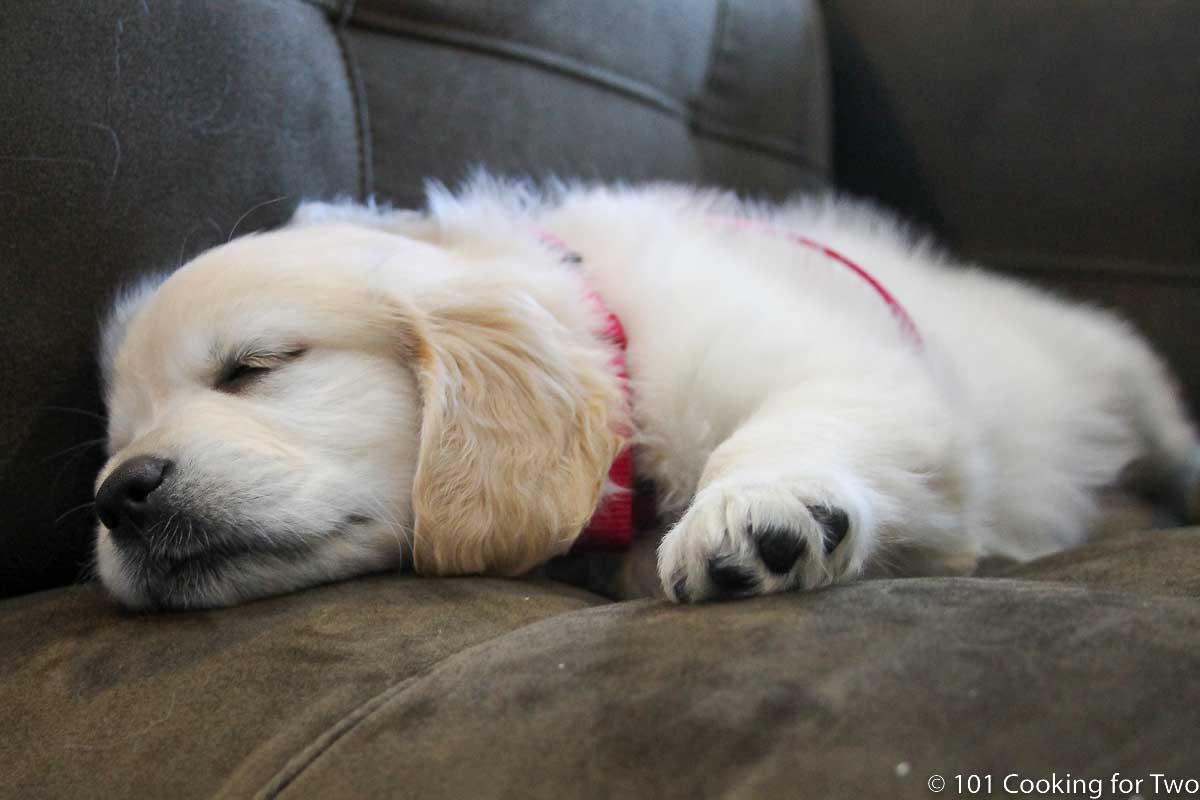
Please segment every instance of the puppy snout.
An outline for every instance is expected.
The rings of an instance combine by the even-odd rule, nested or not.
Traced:
[[[148,455],[143,455],[129,459],[118,466],[103,483],[97,493],[95,507],[101,523],[116,535],[138,536],[148,522],[152,522],[159,504],[155,502],[155,492],[162,484],[174,464],[170,460]]]

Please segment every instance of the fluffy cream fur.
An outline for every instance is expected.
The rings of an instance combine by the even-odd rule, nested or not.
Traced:
[[[531,189],[481,178],[459,196],[434,188],[424,213],[348,205],[307,204],[286,230],[236,240],[120,300],[103,340],[112,456],[96,485],[135,454],[167,457],[175,465],[160,490],[160,515],[136,542],[99,527],[97,549],[100,578],[121,601],[134,606],[215,606],[405,563],[430,574],[520,573],[568,548],[602,497],[608,466],[631,430],[637,472],[656,483],[661,514],[672,523],[656,556],[664,592],[676,600],[817,586],[869,572],[963,573],[988,554],[1023,559],[1079,544],[1096,522],[1098,493],[1129,477],[1197,513],[1200,446],[1162,364],[1121,320],[950,261],[872,209],[828,197],[772,208],[682,187]],[[777,234],[798,231],[836,248],[871,270],[908,308],[923,335],[923,348],[906,338],[880,298],[845,269]],[[628,417],[599,312],[587,297],[594,288],[626,326],[633,415]],[[221,364],[257,351],[292,354],[237,392],[220,385]],[[538,240],[551,231],[584,257],[574,268]],[[766,532],[799,555],[794,564],[763,558]],[[834,509],[849,523],[845,537],[829,528]]]

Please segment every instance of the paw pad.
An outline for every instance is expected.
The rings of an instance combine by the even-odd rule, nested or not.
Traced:
[[[807,543],[800,532],[789,528],[772,526],[759,529],[750,528],[750,535],[756,544],[759,556],[766,568],[776,574],[788,574],[797,561],[807,553]]]
[[[733,595],[750,593],[757,587],[758,581],[756,576],[752,570],[740,565],[734,560],[727,557],[717,556],[709,559],[707,569],[709,579],[720,593]]]
[[[831,554],[845,538],[850,526],[848,514],[841,508],[836,506],[809,506],[808,510],[824,531],[824,545],[826,554]]]

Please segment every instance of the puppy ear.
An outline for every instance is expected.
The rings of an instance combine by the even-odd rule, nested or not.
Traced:
[[[168,277],[168,273],[155,273],[143,277],[138,280],[119,289],[101,321],[98,354],[98,359],[102,386],[106,394],[112,381],[114,366],[117,352],[124,340],[130,322],[146,301]]]
[[[487,301],[479,300],[480,292],[465,290],[449,294],[442,306],[425,317],[414,354],[423,400],[421,443],[413,491],[415,517],[414,564],[418,572],[429,574],[519,574],[567,550],[589,520],[600,499],[610,465],[625,443],[626,420],[623,394],[605,346],[586,332],[572,332],[524,292],[489,292]]]

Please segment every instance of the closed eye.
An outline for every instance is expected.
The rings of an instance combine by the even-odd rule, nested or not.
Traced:
[[[274,370],[302,356],[307,351],[301,347],[281,352],[251,352],[243,353],[230,360],[219,372],[214,383],[214,388],[225,393],[239,393],[248,388]]]

